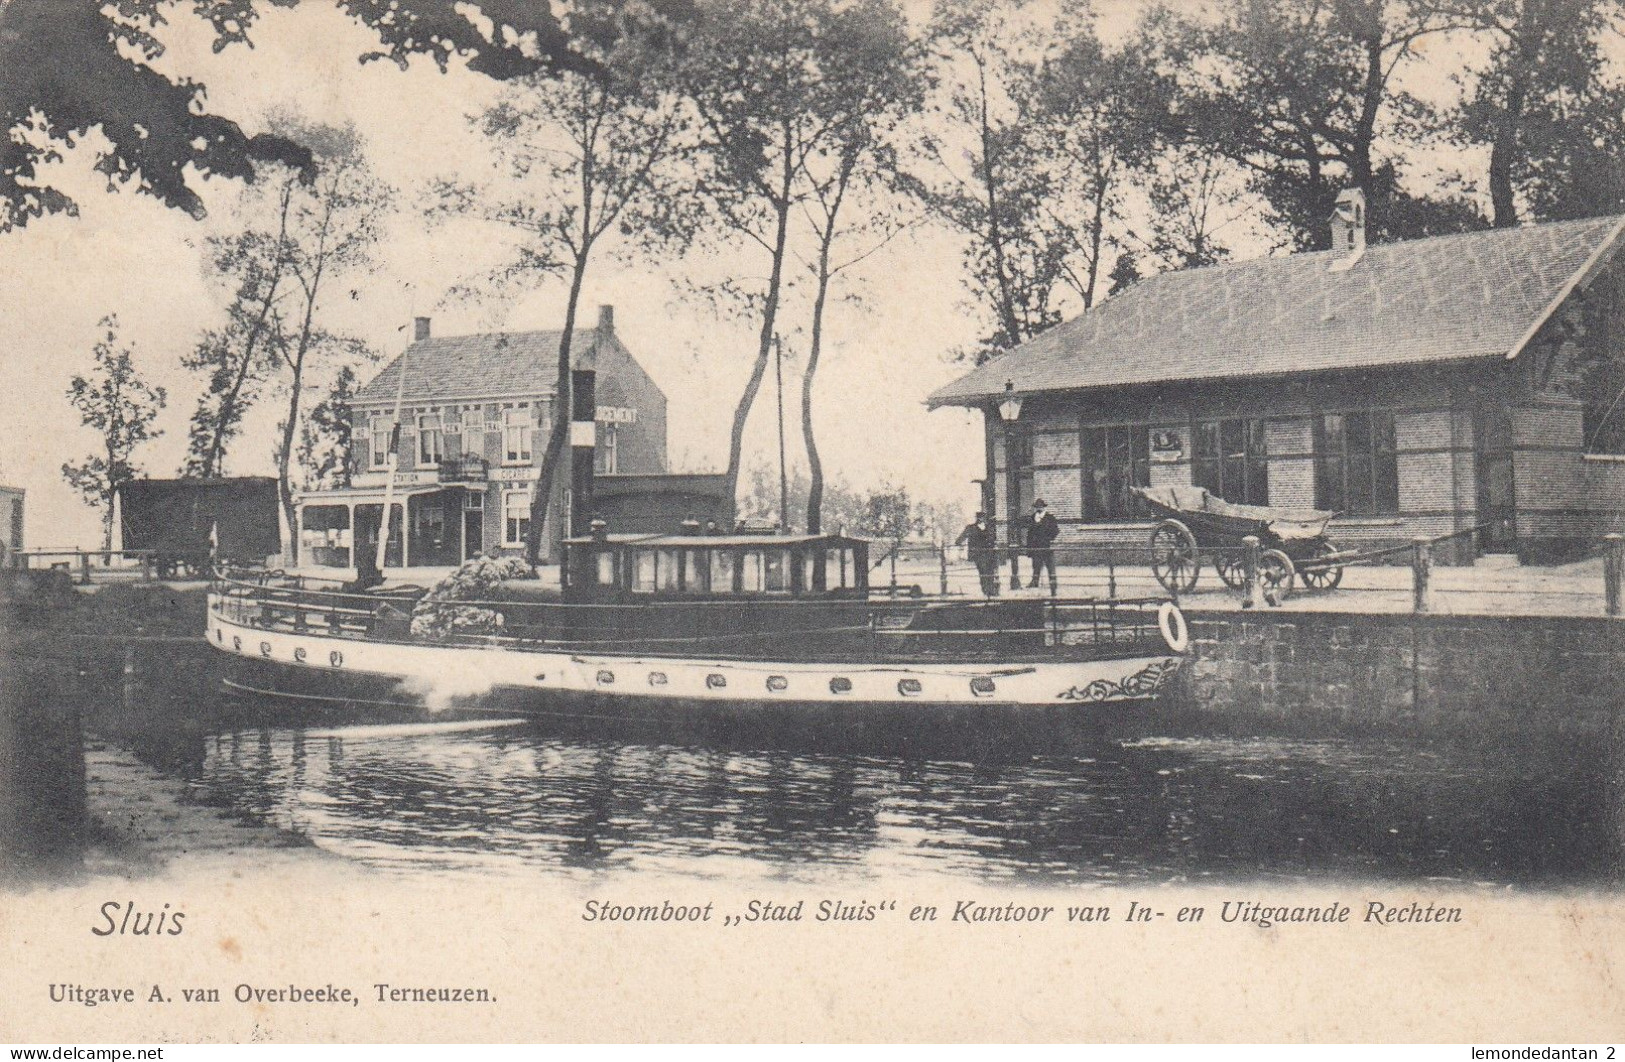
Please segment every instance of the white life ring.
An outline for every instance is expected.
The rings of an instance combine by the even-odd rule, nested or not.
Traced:
[[[1171,602],[1164,602],[1158,609],[1158,627],[1168,647],[1172,652],[1183,653],[1189,646],[1189,632],[1187,623],[1178,607]]]

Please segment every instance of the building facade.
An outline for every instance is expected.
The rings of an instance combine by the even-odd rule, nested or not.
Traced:
[[[1193,484],[1233,502],[1336,511],[1330,534],[1343,547],[1375,547],[1463,531],[1442,556],[1461,563],[1483,553],[1515,553],[1523,562],[1576,557],[1625,520],[1625,267],[1619,259],[1625,219],[1608,217],[1365,247],[1363,199],[1349,193],[1333,223],[1335,249],[1154,276],[981,367],[932,395],[931,404],[979,407],[986,414],[984,504],[1004,529],[1040,495],[1063,522],[1059,544],[1144,546],[1153,524],[1132,486]]]
[[[360,551],[376,551],[385,497],[393,480],[386,567],[455,565],[474,556],[521,555],[529,532],[531,500],[556,409],[555,383],[559,332],[549,331],[434,337],[428,318],[416,319],[414,342],[358,392],[352,403],[351,475],[349,488],[305,493],[296,499],[302,564],[352,568]],[[571,346],[575,366],[596,373],[596,471],[603,476],[660,474],[666,469],[666,396],[615,334],[612,307],[604,306],[594,329],[578,329]],[[556,557],[568,507],[568,451],[549,503],[544,557]],[[396,466],[388,467],[398,396],[401,413]]]

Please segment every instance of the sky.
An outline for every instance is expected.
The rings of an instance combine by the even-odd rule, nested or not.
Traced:
[[[169,392],[159,438],[138,450],[137,461],[151,476],[173,476],[184,455],[187,424],[202,382],[179,366],[202,330],[219,322],[229,293],[204,274],[203,253],[208,236],[231,231],[241,187],[232,181],[194,179],[211,213],[202,222],[127,188],[110,188],[90,170],[96,145],[92,136],[52,169],[51,179],[76,193],[80,216],[52,216],[0,237],[0,358],[11,386],[0,389],[0,421],[11,427],[0,444],[0,483],[27,489],[28,548],[97,545],[100,519],[65,485],[60,469],[97,446],[64,397],[72,375],[89,371],[100,318],[113,313],[143,375]],[[377,174],[398,189],[394,212],[369,273],[347,280],[328,307],[332,321],[391,358],[404,349],[414,315],[430,316],[435,334],[554,328],[563,320],[564,280],[544,281],[527,294],[499,302],[451,298],[452,287],[500,261],[505,234],[482,222],[430,226],[416,207],[427,178],[470,172],[484,152],[470,119],[502,90],[488,78],[419,61],[405,72],[386,62],[361,65],[356,58],[372,46],[370,35],[327,4],[306,4],[290,11],[268,7],[252,46],[212,53],[208,29],[183,16],[164,29],[163,73],[193,77],[208,86],[208,106],[255,133],[275,111],[358,129]],[[958,239],[921,222],[846,274],[828,316],[814,415],[826,475],[859,487],[905,486],[916,498],[971,511],[982,466],[980,414],[956,409],[925,411],[928,393],[967,370],[949,356],[986,329],[962,282]],[[689,289],[692,278],[764,274],[761,260],[741,252],[631,264],[599,258],[582,296],[583,321],[592,322],[599,304],[614,304],[617,332],[669,396],[669,447],[674,471],[721,470],[726,462],[728,426],[756,349],[756,322],[720,315]],[[781,328],[786,342],[785,400],[791,465],[801,466],[798,369],[808,324],[805,304],[792,299]],[[227,462],[227,474],[269,474],[277,401],[263,400]],[[745,466],[777,463],[771,374],[751,416]],[[1131,25],[1138,0],[1114,0],[1101,8],[1107,39]]]

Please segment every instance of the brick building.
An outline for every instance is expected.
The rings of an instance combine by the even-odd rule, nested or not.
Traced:
[[[1332,222],[1335,249],[1168,273],[1150,278],[978,368],[932,395],[929,403],[982,409],[985,416],[984,506],[1003,528],[1040,495],[1063,521],[1060,545],[1144,544],[1152,523],[1130,485],[1196,484],[1234,502],[1336,510],[1331,533],[1342,546],[1374,546],[1482,527],[1445,554],[1463,563],[1482,553],[1515,553],[1525,561],[1572,556],[1605,531],[1621,529],[1625,492],[1625,268],[1620,255],[1625,218],[1590,219],[1365,246],[1363,197],[1345,191]]]
[[[531,497],[554,418],[558,330],[435,337],[428,318],[416,319],[414,342],[360,390],[352,403],[352,475],[348,488],[305,493],[297,498],[302,563],[351,567],[356,549],[375,551],[389,472],[387,457],[398,392],[401,404],[401,429],[386,566],[451,566],[475,555],[520,554],[529,529]],[[611,482],[618,476],[648,477],[666,472],[667,398],[615,334],[612,307],[604,306],[595,329],[578,329],[571,346],[575,366],[596,371],[596,472]],[[549,503],[547,557],[556,555],[568,499],[568,452]],[[406,536],[402,542],[400,512],[404,504]]]

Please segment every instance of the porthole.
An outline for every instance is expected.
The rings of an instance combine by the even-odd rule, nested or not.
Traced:
[[[596,676],[596,680],[599,685],[613,685],[615,681],[615,676],[613,672],[609,670],[599,670]]]
[[[215,632],[217,638],[217,642],[223,643],[224,640],[223,629],[217,627]]]
[[[853,687],[850,679],[843,676],[838,676],[830,679],[829,686],[830,692],[834,694],[841,694],[850,693]]]
[[[259,645],[259,651],[262,657],[269,657],[272,651],[272,647],[270,643],[266,641],[262,641]]]
[[[922,686],[919,680],[910,678],[906,678],[899,681],[897,685],[898,691],[902,696],[916,696],[920,694],[922,690]]]
[[[783,676],[774,675],[767,678],[767,689],[771,692],[781,692],[787,690],[788,686],[787,678]]]
[[[717,673],[709,673],[706,680],[706,685],[708,689],[724,689],[727,685],[727,681],[724,675]]]
[[[981,676],[972,679],[970,683],[971,692],[978,697],[992,696],[996,691],[996,683],[991,677]]]
[[[294,661],[302,664],[306,662],[307,656],[307,650],[303,647],[297,647],[294,651]]]
[[[668,685],[668,677],[664,672],[654,671],[649,673],[648,678],[649,685],[652,687],[660,687]]]
[[[331,666],[340,668],[343,664],[343,656],[340,651],[334,650],[329,653],[329,661]]]
[[[240,636],[234,636],[232,640],[233,650],[236,651],[241,651],[242,645]]]

